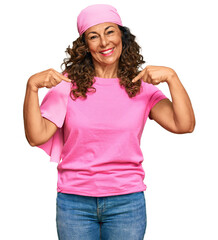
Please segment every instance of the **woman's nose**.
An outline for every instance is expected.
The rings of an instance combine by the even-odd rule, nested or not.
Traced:
[[[101,46],[103,47],[107,46],[108,42],[108,41],[107,37],[103,36],[102,38],[101,36]]]

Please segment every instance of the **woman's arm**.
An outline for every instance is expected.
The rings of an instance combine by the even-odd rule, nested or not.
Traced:
[[[163,127],[169,131],[175,133],[181,134],[182,133],[189,133],[193,131],[195,126],[195,118],[194,113],[191,102],[187,93],[185,89],[179,79],[175,71],[171,68],[166,67],[162,66],[153,66],[149,65],[139,73],[131,82],[135,82],[142,78],[143,81],[151,84],[156,85],[162,82],[166,82],[168,84],[172,99],[172,103],[169,99],[164,99],[160,101],[151,109],[150,114],[150,118],[153,119]]]
[[[156,121],[159,124],[169,131],[180,134],[183,133],[189,133],[193,132],[195,125],[195,118],[194,113],[190,99],[185,89],[179,79],[176,73],[169,77],[166,81],[169,87],[170,93],[172,98],[172,102],[168,99],[164,99],[159,102],[151,109],[150,113],[150,117]]]
[[[26,93],[24,101],[23,109],[24,125],[26,137],[28,141],[31,146],[41,145],[51,138],[56,131],[58,127],[52,122],[47,119],[42,117],[39,104],[38,93],[38,89],[44,87],[50,88],[55,86],[63,80],[68,81],[66,82],[71,82],[71,80],[59,73],[53,69],[48,69],[48,70],[35,74],[29,78],[26,89]]]
[[[33,89],[31,85],[28,80],[25,97],[23,111],[24,122],[25,134],[28,141],[31,146],[34,146],[42,144],[48,140],[55,132],[57,130],[57,126],[53,123],[46,119],[41,116],[38,97],[38,89]]]

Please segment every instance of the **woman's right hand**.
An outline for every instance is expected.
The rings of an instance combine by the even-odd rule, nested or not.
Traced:
[[[63,80],[67,82],[71,82],[71,80],[62,74],[51,68],[50,69],[37,73],[31,76],[28,80],[28,85],[33,91],[37,92],[39,88],[44,88],[42,87],[50,88],[55,86],[61,82]]]

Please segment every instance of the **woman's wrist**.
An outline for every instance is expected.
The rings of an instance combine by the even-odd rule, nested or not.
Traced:
[[[174,70],[172,70],[172,74],[170,74],[166,80],[167,84],[170,86],[172,84],[174,84],[172,83],[179,80],[178,76]]]
[[[38,93],[38,86],[37,88],[36,83],[35,85],[30,77],[27,83],[27,89],[33,92]]]

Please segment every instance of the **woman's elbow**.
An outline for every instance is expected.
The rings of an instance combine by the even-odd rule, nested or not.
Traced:
[[[195,127],[195,123],[194,123],[189,130],[188,133],[192,133],[194,131]]]
[[[195,119],[195,118],[191,121],[191,125],[189,129],[188,133],[192,133],[194,131],[196,122]]]
[[[34,147],[40,144],[36,143],[38,142],[33,141],[26,137],[27,139],[27,141],[31,147]]]
[[[27,136],[26,137],[26,138],[30,146],[34,147],[42,144],[46,142],[48,140],[43,140],[40,138],[41,139],[35,138],[31,138]]]
[[[187,127],[179,128],[177,129],[176,133],[179,134],[192,133],[194,131],[195,127],[195,122],[191,124],[186,126]]]

